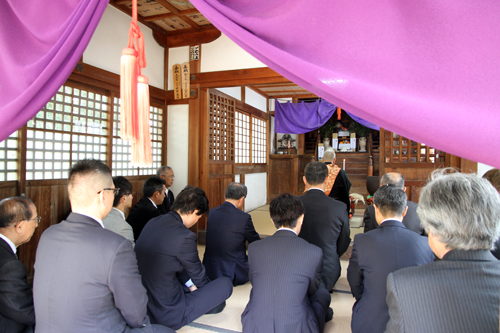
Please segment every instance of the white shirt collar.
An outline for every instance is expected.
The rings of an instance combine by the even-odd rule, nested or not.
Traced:
[[[384,220],[379,224],[381,224],[385,222],[390,220],[394,221],[398,221],[402,223],[402,221],[396,218],[389,218]]]
[[[319,190],[323,192],[325,192],[323,189],[315,187],[312,187],[308,189],[308,191],[313,190]]]
[[[16,254],[17,250],[14,243],[8,238],[4,235],[0,233],[0,238],[1,238],[7,242],[11,248],[14,254]]]
[[[123,212],[120,210],[114,207],[111,209],[113,209],[120,213],[123,219],[125,220],[125,216]]]
[[[91,218],[99,223],[102,227],[103,229],[104,227],[102,220],[101,220],[97,218],[96,217],[81,213],[78,213],[78,214],[86,216],[90,218]]]
[[[149,198],[148,198],[154,206],[156,208],[158,208],[156,204]]]
[[[278,231],[283,230],[287,230],[292,232],[297,235],[297,234],[293,229],[282,227],[283,228],[278,228],[277,232]]]

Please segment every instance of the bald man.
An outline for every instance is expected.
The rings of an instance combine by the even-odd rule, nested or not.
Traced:
[[[33,302],[33,297],[31,289],[27,282],[27,270],[23,263],[19,261],[16,254],[18,246],[28,242],[31,238],[40,220],[37,214],[37,209],[30,199],[23,197],[10,197],[0,201],[0,332],[9,332],[13,333],[20,332],[33,332],[33,327],[35,323],[35,318]]]
[[[65,220],[47,229],[41,237],[36,254],[34,284],[34,298],[37,332],[174,332],[168,328],[151,324],[147,312],[147,294],[142,284],[132,243],[124,237],[104,228],[102,220],[106,217],[112,208],[114,199],[119,189],[114,187],[109,167],[98,160],[82,160],[73,165],[69,172],[68,191],[72,212]]]
[[[328,148],[325,152],[323,156],[323,161],[327,166],[329,171],[328,176],[328,180],[326,184],[325,194],[334,199],[345,203],[348,214],[350,213],[350,199],[349,194],[351,186],[351,183],[345,171],[336,165],[335,166],[336,156],[333,148]]]
[[[414,202],[407,200],[407,212],[402,221],[405,227],[410,230],[415,232],[420,235],[426,236],[425,232],[423,228],[419,217],[416,211],[418,207],[418,204]],[[393,172],[384,174],[381,179],[380,186],[389,185],[394,186],[406,192],[405,181],[404,177],[399,173]],[[363,219],[364,229],[365,233],[371,230],[375,229],[379,227],[379,225],[376,220],[374,206],[370,204],[365,211]]]

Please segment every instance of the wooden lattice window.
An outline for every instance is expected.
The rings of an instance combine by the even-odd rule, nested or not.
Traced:
[[[114,98],[113,108],[114,108],[113,122],[112,175],[117,176],[151,175],[156,173],[157,169],[161,166],[162,127],[163,125],[163,108],[155,105],[150,105],[150,123],[152,150],[153,163],[152,167],[145,168],[143,167],[140,168],[132,166],[130,162],[131,158],[131,147],[130,142],[122,140],[120,137],[120,98]]]
[[[235,112],[235,163],[250,163],[250,116],[244,113],[239,112]]]
[[[223,97],[216,94],[210,94],[209,113],[209,159],[215,161],[234,161],[235,151],[234,145],[235,129],[235,120],[234,101],[230,98]]]
[[[18,131],[16,131],[10,135],[10,136],[0,143],[0,181],[4,181],[17,180],[18,178],[17,172],[18,166]]]
[[[431,147],[403,137],[388,131],[383,131],[384,149],[384,159],[385,163],[444,163],[446,158],[446,153]]]
[[[108,118],[108,97],[100,93],[67,85],[63,85],[56,94],[36,116],[28,122],[27,139],[26,180],[41,179],[56,179],[67,178],[67,172],[72,162],[87,158],[94,158],[106,161],[106,151],[108,130],[107,126]]]
[[[267,144],[266,140],[267,134],[267,127],[265,121],[255,117],[252,117],[252,163],[258,164],[259,163],[265,164],[267,155]]]

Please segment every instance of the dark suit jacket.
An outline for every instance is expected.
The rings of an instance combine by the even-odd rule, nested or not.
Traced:
[[[134,239],[136,242],[144,227],[149,220],[162,214],[159,209],[155,207],[149,198],[143,197],[132,207],[128,216],[126,220],[132,227],[134,235]]]
[[[196,234],[185,227],[179,214],[174,210],[166,214],[150,220],[144,229],[136,243],[135,249],[143,283],[148,291],[148,309],[152,322],[163,324],[176,329],[185,325],[184,318],[185,313],[192,310],[186,308],[186,303],[183,285],[178,279],[178,275],[187,273],[191,278],[193,282],[199,289],[206,285],[209,281],[198,255]]]
[[[203,262],[208,276],[212,281],[221,276],[227,276],[233,281],[233,285],[240,285],[245,283],[249,280],[248,273],[248,259],[246,253],[246,240],[250,243],[260,239],[255,229],[250,215],[237,208],[231,203],[226,201],[222,205],[211,210],[207,222],[206,241],[206,245]]]
[[[415,232],[420,235],[425,235],[424,229],[422,228],[420,220],[416,211],[418,204],[411,201],[407,202],[408,209],[406,214],[402,221],[406,228]],[[378,224],[375,218],[375,211],[373,205],[369,205],[364,214],[363,220],[365,233],[371,230],[378,228]]]
[[[7,242],[0,238],[0,332],[32,332],[35,322],[35,318],[33,302],[33,297],[31,289],[27,282],[27,271],[25,266],[18,259]]]
[[[250,244],[248,249],[250,270],[249,274],[252,287],[249,301],[242,315],[243,332],[306,333],[319,331],[317,322],[310,304],[308,297],[318,290],[322,261],[321,249],[297,237],[292,231],[284,230],[278,230],[274,235]]]
[[[495,249],[490,252],[498,259],[500,259],[500,237],[495,243]]]
[[[500,274],[500,263],[488,250],[471,251],[451,250],[439,261],[425,265],[403,269],[393,273],[389,274],[387,281],[387,303],[389,307],[390,320],[387,326],[387,332],[427,332],[431,333],[491,332],[499,332]]]
[[[388,274],[402,268],[430,263],[434,260],[434,255],[428,244],[428,239],[409,230],[400,222],[395,220],[390,220],[381,224],[380,228],[364,234],[355,235],[353,248],[347,272],[347,278],[353,295],[356,299],[353,309],[351,324],[352,332],[371,332],[376,333],[385,331],[386,325],[389,320],[388,308],[386,302],[386,282]]]
[[[132,328],[151,327],[147,313],[147,293],[141,282],[136,259],[131,242],[120,235],[103,228],[95,219],[79,214],[71,213],[68,218],[44,231],[39,242],[36,255],[33,293],[36,312],[36,330],[42,332],[127,332]]]
[[[299,236],[309,242],[321,248],[323,253],[322,282],[327,290],[331,290],[340,276],[341,270],[339,258],[347,249],[350,243],[350,239],[349,218],[344,203],[333,199],[327,196],[321,190],[313,189],[298,198],[303,202],[306,209],[305,215],[301,231]]]
[[[351,183],[346,173],[342,168],[338,174],[332,187],[329,197],[342,202],[346,204],[346,208],[349,215],[350,209],[350,199],[349,194],[351,186]],[[324,163],[327,164],[332,164],[330,163]]]
[[[174,195],[170,189],[169,188],[168,193],[163,202],[162,205],[158,206],[159,211],[160,209],[161,214],[165,214],[169,212],[170,211],[175,199],[174,196]]]

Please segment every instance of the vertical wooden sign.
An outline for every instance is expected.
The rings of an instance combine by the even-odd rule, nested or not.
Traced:
[[[181,66],[178,64],[177,64],[173,66],[173,71],[174,91],[174,98],[175,100],[180,99],[182,99],[181,90]]]
[[[182,98],[186,99],[190,97],[190,69],[189,62],[184,62],[186,63],[183,63],[181,68],[182,72],[181,76],[182,86]]]
[[[200,53],[199,50],[199,45],[195,45],[190,47],[190,60],[192,61],[199,60]]]

